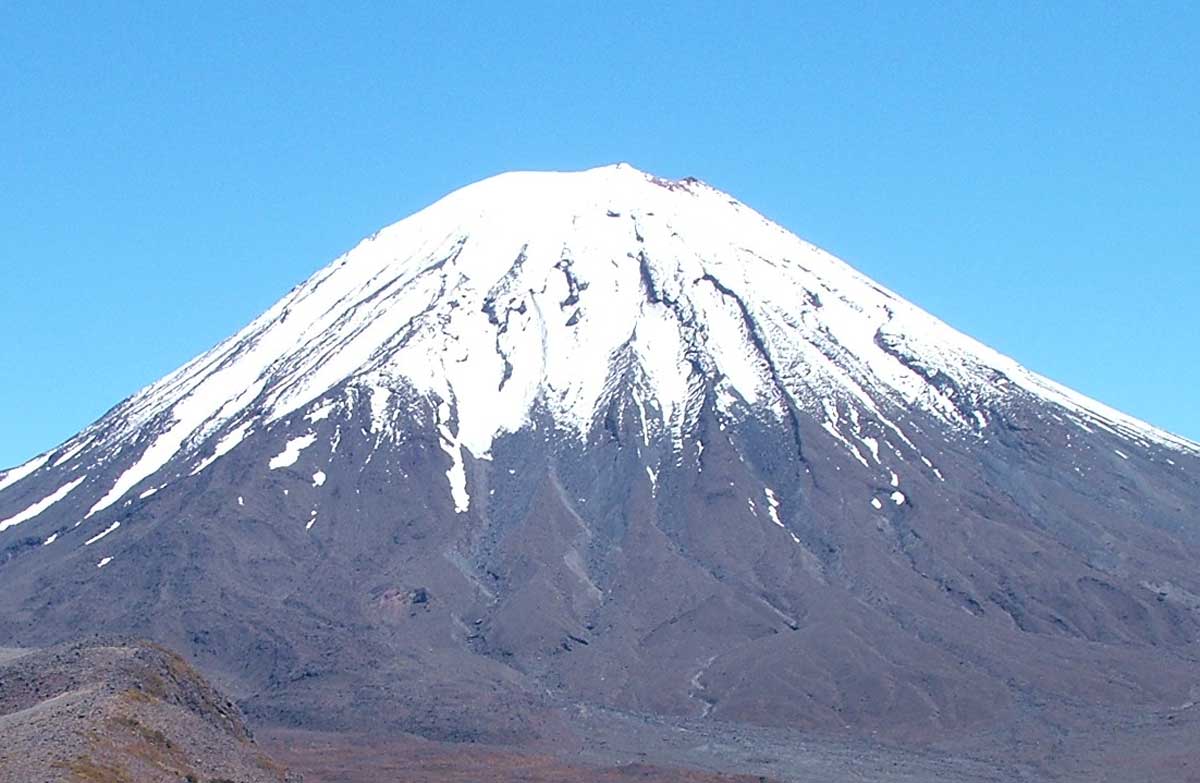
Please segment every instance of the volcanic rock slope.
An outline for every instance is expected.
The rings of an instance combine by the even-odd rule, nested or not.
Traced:
[[[9,645],[43,645],[88,628],[134,633],[177,646],[220,680],[257,721],[319,729],[390,728],[442,738],[512,741],[559,735],[589,706],[645,715],[994,749],[1045,761],[1069,738],[1136,723],[1200,697],[1197,634],[1200,629],[1200,448],[1042,378],[951,328],[721,192],[695,179],[665,180],[619,165],[575,173],[510,173],[473,184],[367,239],[302,284],[238,334],[125,401],[63,445],[0,475],[0,637]]]
[[[299,783],[300,779],[259,750],[235,705],[212,687],[179,656],[157,645],[125,639],[91,638],[42,650],[0,649],[0,780],[16,783],[53,783],[73,781],[96,783],[178,783],[182,781],[261,783]]]

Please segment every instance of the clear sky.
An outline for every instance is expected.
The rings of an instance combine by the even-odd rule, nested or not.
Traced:
[[[1200,54],[1200,4],[1167,2],[631,3],[598,3],[3,3],[0,23],[0,465],[14,464],[65,439],[123,398],[226,337],[355,241],[466,183],[509,169],[577,169],[624,160],[665,177],[694,175],[722,188],[968,333],[1061,382],[1187,437],[1200,440],[1200,316]]]

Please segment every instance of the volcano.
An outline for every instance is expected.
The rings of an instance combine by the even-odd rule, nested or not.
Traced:
[[[466,187],[370,237],[301,284],[239,333],[115,407],[71,440],[0,476],[0,645],[41,648],[91,631],[135,635],[173,646],[231,694],[255,725],[420,736],[435,740],[565,748],[584,755],[625,755],[802,780],[854,758],[866,780],[1009,780],[1135,770],[1146,780],[1200,765],[1200,517],[1200,447],[1056,384],[964,335],[699,179],[666,180],[622,164],[577,173],[506,173]]]

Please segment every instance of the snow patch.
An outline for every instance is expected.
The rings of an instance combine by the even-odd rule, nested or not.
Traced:
[[[823,399],[821,403],[827,419],[821,425],[828,433],[845,446],[848,451],[865,467],[870,466],[859,450],[844,436],[839,428],[840,416],[836,407],[830,399]]]
[[[860,439],[868,448],[873,458],[876,463],[880,462],[880,450],[878,441],[875,438],[867,436],[861,436]]]
[[[202,460],[192,471],[190,475],[195,475],[199,473],[218,459],[226,454],[242,442],[252,427],[252,422],[245,422],[219,440],[214,448],[213,454]]]
[[[462,447],[455,434],[450,428],[448,422],[451,416],[450,406],[445,402],[440,402],[437,411],[437,428],[440,436],[439,443],[451,460],[451,465],[446,472],[456,513],[464,513],[469,510],[470,496],[468,491]]]
[[[119,522],[114,522],[106,529],[86,541],[84,545],[87,546],[92,544],[102,539],[119,528],[121,523]]]
[[[786,529],[780,518],[778,511],[780,503],[772,488],[766,486],[765,491],[765,495],[768,502],[768,514],[772,522],[778,526]]]
[[[60,487],[48,496],[34,503],[22,511],[6,519],[0,521],[0,532],[37,516],[56,503],[60,501],[83,482],[86,476],[82,476]]]
[[[287,442],[283,451],[271,458],[268,464],[269,469],[274,470],[292,466],[298,461],[301,452],[315,442],[317,436],[312,432],[292,439]]]
[[[327,477],[324,471],[318,470],[313,474],[312,478],[313,486],[318,488],[324,485]]]
[[[656,495],[658,475],[650,466],[645,466],[645,470],[647,474],[651,487],[651,493]]]
[[[0,491],[1,491],[35,472],[49,461],[50,454],[45,454],[35,458],[20,466],[11,469],[0,478]]]
[[[371,421],[371,432],[379,434],[385,433],[390,431],[389,405],[391,397],[391,391],[382,385],[373,384],[368,387],[369,393],[369,405]]]
[[[97,564],[96,568],[102,568],[112,562],[114,558],[113,556],[106,556],[100,560]]]
[[[176,456],[217,428],[247,405],[261,390],[263,382],[260,378],[262,368],[249,361],[238,361],[222,365],[194,378],[189,378],[180,384],[186,388],[176,390],[178,396],[164,406],[158,416],[145,419],[142,423],[149,426],[155,421],[163,421],[166,427],[127,470],[119,476],[110,490],[84,515],[86,519],[117,502],[132,488],[160,469]],[[135,407],[140,403],[153,404],[153,400],[143,399],[161,385],[169,385],[188,369],[191,364],[150,388],[140,396],[114,410],[113,415],[121,415],[127,407]],[[192,363],[204,363],[205,356]]]
[[[63,453],[54,461],[51,467],[59,467],[65,464],[75,457],[92,442],[92,439],[87,439],[79,438],[78,443]]]
[[[333,411],[335,404],[333,401],[325,401],[324,403],[316,407],[306,414],[304,418],[311,424],[327,419]]]

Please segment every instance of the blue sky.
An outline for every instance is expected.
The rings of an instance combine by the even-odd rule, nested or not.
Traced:
[[[1061,382],[1193,439],[1200,439],[1198,319],[1200,171],[1200,11],[1195,3],[623,3],[589,4],[354,4],[350,11],[330,3],[7,3],[0,12],[0,365],[0,464],[11,465],[60,442],[123,398],[235,331],[301,280],[364,236],[468,182],[508,169],[576,169],[622,160],[664,176],[697,175],[734,195],[968,333]]]

